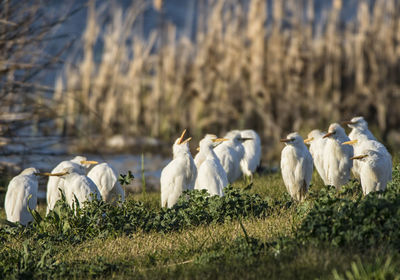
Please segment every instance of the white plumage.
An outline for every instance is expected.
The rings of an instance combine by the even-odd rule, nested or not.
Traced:
[[[356,152],[352,162],[357,162],[360,179],[364,196],[371,192],[381,190],[385,190],[387,184],[392,178],[392,157],[384,146],[376,140],[365,140],[359,141],[355,139],[342,144],[346,144],[353,145]]]
[[[221,164],[213,149],[214,147],[214,141],[222,141],[226,139],[215,139],[205,138],[200,141],[200,152],[205,158],[205,159],[198,169],[198,173],[195,185],[195,189],[199,190],[206,189],[210,195],[216,195],[223,196],[223,189],[228,185],[228,181],[226,173]]]
[[[63,177],[53,176],[49,178],[47,186],[47,195],[46,193],[47,201],[47,213],[54,208],[56,202],[61,199],[61,195],[59,189],[65,193],[65,181]],[[86,157],[76,156],[72,160],[60,162],[52,171],[52,173],[58,173],[62,172],[67,168],[72,168],[71,171],[82,175],[86,174],[86,169],[92,164],[98,163],[94,161],[87,161]]]
[[[80,207],[84,207],[84,202],[88,200],[92,201],[93,198],[101,201],[101,195],[99,190],[93,181],[88,177],[84,175],[77,173],[73,167],[70,167],[63,170],[66,174],[61,177],[65,179],[65,190],[64,188],[66,200],[69,205],[70,205],[71,209],[75,203],[75,196]]]
[[[281,142],[284,142],[286,146],[282,151],[281,156],[281,170],[284,183],[291,197],[299,201],[303,201],[307,192],[312,177],[313,167],[313,160],[310,153],[304,143],[302,137],[297,133],[295,132],[288,135],[286,139],[282,139]]]
[[[176,140],[173,146],[173,160],[162,170],[160,179],[161,187],[161,207],[166,207],[171,208],[177,201],[184,190],[189,190],[194,188],[194,186],[197,174],[197,170],[190,152],[188,142],[191,138],[182,141],[186,130],[182,133],[181,137]]]
[[[352,167],[352,160],[349,159],[353,156],[353,148],[348,145],[342,145],[343,142],[349,141],[349,139],[345,133],[344,129],[337,123],[334,123],[329,126],[328,133],[323,137],[328,139],[324,149],[324,154],[326,158],[324,161],[324,169],[326,172],[326,177],[328,184],[339,188],[344,185],[349,181],[350,177],[350,171]]]
[[[261,141],[259,135],[253,130],[241,130],[240,133],[242,139],[245,140],[242,144],[244,148],[244,155],[240,163],[241,169],[244,175],[252,177],[252,175],[257,169],[260,164],[261,158]]]
[[[118,176],[115,170],[107,163],[102,163],[95,166],[91,169],[87,175],[96,185],[98,188],[104,201],[109,202],[114,202],[119,200],[123,202],[125,199],[125,193],[122,187],[118,181]]]
[[[18,222],[22,224],[22,225],[26,225],[34,219],[27,209],[29,196],[32,196],[29,200],[29,208],[33,210],[36,208],[37,202],[38,182],[37,175],[34,174],[40,172],[35,168],[27,168],[18,175],[11,180],[8,186],[7,192],[5,198],[5,209],[6,215],[8,220],[12,222]]]
[[[229,183],[232,183],[238,179],[242,174],[240,163],[244,155],[244,148],[241,141],[241,135],[239,131],[231,131],[224,137],[229,140],[222,143],[215,148],[214,151],[226,173]]]
[[[355,117],[348,121],[343,122],[343,124],[346,124],[352,129],[349,135],[349,139],[352,140],[356,140],[356,139],[360,142],[362,142],[368,140],[376,140],[376,139],[373,134],[372,134],[368,128],[368,124],[364,119],[364,118],[360,116],[361,117]],[[360,179],[360,165],[360,161],[355,160],[353,163],[352,172],[355,178]],[[354,150],[354,155],[356,155],[360,153],[361,152],[356,149],[361,146],[359,145],[355,145],[353,146]]]
[[[325,185],[328,185],[329,183],[327,179],[326,171],[324,168],[324,161],[325,159],[324,150],[327,140],[327,139],[322,137],[326,134],[317,129],[311,131],[308,135],[308,138],[303,142],[310,144],[309,150],[311,155],[312,155],[313,161],[317,171],[323,181]]]
[[[199,151],[194,158],[194,162],[196,166],[197,169],[199,169],[200,165],[203,163],[206,158],[206,153],[202,153]],[[217,137],[216,135],[210,134],[206,134],[202,140],[200,142],[204,139],[216,139]]]

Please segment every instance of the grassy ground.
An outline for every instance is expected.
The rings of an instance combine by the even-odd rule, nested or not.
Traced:
[[[280,279],[351,279],[351,275],[358,279],[395,279],[391,276],[399,273],[400,256],[395,251],[383,246],[377,246],[360,250],[345,246],[335,247],[325,244],[316,246],[310,244],[290,246],[290,249],[281,248],[278,241],[283,238],[293,239],[306,214],[299,215],[303,208],[307,210],[314,198],[310,197],[304,204],[293,204],[288,207],[270,207],[267,217],[259,218],[251,217],[229,220],[223,223],[195,226],[171,232],[137,231],[130,234],[115,234],[110,236],[91,238],[83,242],[53,242],[48,254],[52,256],[49,264],[43,265],[43,269],[56,268],[57,272],[53,277],[90,278],[138,278],[142,279],[167,278],[215,279],[220,278],[248,279],[255,278]],[[282,181],[280,174],[255,175],[253,186],[249,192],[256,193],[272,202],[281,200],[290,202]],[[6,253],[6,248],[23,251],[23,247],[26,242],[33,248],[40,248],[45,242],[38,237],[28,238],[22,234],[16,234],[5,239],[0,257]],[[158,210],[159,193],[148,193],[144,195],[135,195],[128,198],[143,201],[144,207]],[[35,273],[26,275],[38,276],[37,272],[46,253],[41,252],[35,262],[24,261],[30,265],[35,266]],[[323,188],[320,179],[314,174],[312,189],[317,193]],[[242,240],[255,240],[257,250],[249,249]],[[243,180],[233,185],[241,189],[247,185]],[[45,205],[39,205],[39,212],[43,214],[45,210]],[[23,255],[17,255],[21,259],[30,258]],[[1,209],[1,217],[4,218],[4,209]],[[387,273],[393,270],[393,274]]]

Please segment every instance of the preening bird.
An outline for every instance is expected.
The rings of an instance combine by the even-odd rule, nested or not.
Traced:
[[[214,150],[214,151],[226,173],[229,183],[232,183],[238,179],[242,174],[240,163],[244,155],[244,148],[242,144],[243,140],[239,131],[230,131],[224,138],[228,140],[218,145]]]
[[[376,140],[365,140],[359,141],[356,139],[342,143],[344,145],[353,145],[354,149],[358,153],[352,158],[353,162],[358,162],[358,169],[364,196],[373,191],[385,190],[387,184],[392,178],[392,157],[384,146]]]
[[[368,124],[364,119],[363,117],[359,116],[360,117],[355,117],[353,118],[349,121],[342,122],[343,125],[347,125],[352,129],[349,135],[349,139],[352,140],[356,140],[360,143],[364,141],[371,140],[376,140],[376,139],[373,134],[372,134],[368,128]],[[356,160],[353,163],[352,172],[355,178],[360,179],[360,161]],[[354,150],[354,155],[360,154],[362,152],[357,150],[357,148],[361,147],[361,145],[355,145],[353,146]]]
[[[310,145],[309,149],[310,153],[312,156],[314,164],[318,173],[323,181],[325,185],[328,185],[329,183],[326,177],[326,171],[324,168],[324,162],[325,158],[324,154],[324,150],[327,140],[327,139],[322,137],[326,134],[317,129],[311,131],[308,135],[307,139],[304,140],[304,143],[306,143]]]
[[[88,176],[80,174],[81,173],[76,172],[74,167],[68,167],[63,169],[61,176],[65,181],[65,186],[66,186],[64,190],[67,203],[68,203],[72,209],[73,205],[77,202],[81,208],[83,207],[85,201],[92,201],[93,198],[101,201],[101,195],[99,190],[96,185]]]
[[[5,198],[5,202],[4,205],[7,218],[8,221],[21,223],[22,225],[26,225],[34,219],[27,209],[29,203],[29,209],[35,209],[37,204],[38,181],[37,176],[39,170],[35,168],[28,168],[23,170],[20,174],[16,176],[10,181]]]
[[[199,144],[200,152],[205,158],[205,159],[198,169],[198,173],[195,185],[195,189],[199,190],[206,189],[210,195],[216,195],[223,196],[223,189],[228,185],[228,181],[226,173],[214,151],[214,143],[226,141],[228,139],[215,138],[203,138]]]
[[[194,158],[194,162],[196,166],[197,170],[206,158],[206,154],[199,151]],[[212,134],[206,134],[202,140],[200,142],[204,139],[216,139],[217,137],[216,135]]]
[[[244,155],[240,163],[242,173],[246,176],[252,177],[253,174],[257,169],[260,164],[261,158],[261,141],[259,135],[253,130],[241,130],[240,133],[242,139],[248,139],[242,142],[244,149]]]
[[[173,160],[162,170],[160,179],[161,187],[161,207],[166,207],[171,208],[177,201],[184,190],[193,190],[197,174],[197,170],[193,159],[190,152],[188,142],[192,139],[190,138],[183,140],[186,130],[184,130],[180,137],[175,142],[173,146]]]
[[[353,148],[348,145],[342,145],[343,142],[349,141],[349,139],[345,133],[344,129],[337,123],[334,123],[329,126],[328,133],[323,136],[323,138],[327,138],[327,142],[324,149],[324,155],[326,158],[324,161],[324,169],[326,172],[326,179],[329,185],[334,185],[337,189],[344,185],[349,181],[350,177],[350,171],[352,167],[352,160],[349,159],[353,156]]]
[[[57,176],[57,174],[43,173],[39,173],[39,170],[31,167],[24,170],[10,181],[5,198],[5,204],[4,204],[6,215],[8,220],[12,222],[18,222],[22,224],[22,225],[26,225],[33,220],[31,213],[27,210],[28,205],[31,210],[35,210],[37,203],[38,181],[38,176]]]
[[[91,169],[87,175],[96,185],[98,188],[104,201],[109,202],[121,201],[122,203],[125,199],[125,193],[121,185],[118,180],[118,176],[115,170],[107,163],[102,163],[95,166]]]
[[[51,176],[49,179],[47,186],[47,213],[54,208],[56,202],[61,199],[61,195],[59,189],[65,192],[64,186],[65,181],[63,177]],[[79,156],[75,156],[72,160],[60,162],[52,171],[51,173],[58,173],[62,172],[66,168],[72,168],[73,172],[84,175],[87,169],[93,164],[99,163],[95,161],[88,161],[85,157]]]
[[[303,138],[296,132],[294,132],[289,134],[286,138],[280,140],[286,145],[281,154],[281,170],[284,183],[288,191],[292,198],[299,201],[303,201],[307,192],[312,177],[313,167],[313,160],[311,155],[304,143]]]

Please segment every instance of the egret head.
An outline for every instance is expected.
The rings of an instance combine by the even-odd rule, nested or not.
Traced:
[[[27,168],[22,171],[19,175],[32,175],[36,174],[40,172],[39,169],[32,167],[28,168]]]
[[[331,137],[335,139],[346,136],[346,134],[343,128],[337,123],[334,123],[329,126],[328,133],[323,136],[323,138]]]
[[[344,125],[349,125],[347,126],[353,129],[368,129],[368,124],[361,115],[357,117],[353,117],[350,121],[345,121],[341,123]]]
[[[191,140],[191,137],[190,137],[185,140],[184,141],[184,137],[186,133],[186,128],[182,133],[180,137],[175,140],[173,147],[173,152],[174,156],[178,155],[180,153],[190,153],[189,146],[188,142]]]
[[[315,129],[310,132],[309,133],[307,137],[308,138],[304,140],[304,143],[311,144],[312,142],[312,141],[322,138],[325,134],[318,129]]]
[[[304,141],[302,137],[296,132],[294,132],[289,134],[288,134],[286,138],[279,140],[284,143],[286,144],[284,145],[294,145],[292,146],[304,145]]]
[[[83,156],[75,156],[71,161],[86,168],[86,169],[90,167],[91,165],[98,164],[98,162],[96,161],[91,161],[87,160],[87,158]]]
[[[377,161],[379,157],[379,153],[375,152],[377,151],[366,149],[368,150],[361,151],[363,152],[358,155],[355,155],[349,159],[353,160],[357,160],[359,161],[372,163]]]
[[[211,150],[220,143],[230,140],[226,138],[203,138],[199,143],[199,147],[196,149],[199,151]]]

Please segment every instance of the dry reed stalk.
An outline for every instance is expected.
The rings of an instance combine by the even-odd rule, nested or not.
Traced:
[[[78,66],[78,71],[67,65],[64,77],[63,100],[68,99],[62,106],[66,113],[67,122],[73,124],[82,119],[90,120],[82,126],[91,126],[92,133],[112,134],[117,132],[137,135],[144,134],[168,138],[183,128],[189,127],[198,138],[205,132],[222,133],[229,129],[251,127],[256,128],[262,135],[265,143],[277,147],[276,142],[285,132],[312,128],[359,114],[376,123],[385,135],[400,122],[400,114],[393,109],[399,101],[400,21],[400,4],[393,0],[377,0],[370,11],[368,1],[360,1],[356,18],[343,22],[340,16],[345,1],[334,0],[332,10],[317,24],[313,0],[301,1],[292,0],[288,1],[275,0],[272,7],[267,7],[266,1],[250,0],[247,8],[237,0],[218,0],[200,3],[201,12],[195,42],[183,35],[178,39],[176,28],[163,17],[164,24],[147,39],[134,32],[135,21],[141,10],[134,6],[125,11],[113,5],[112,19],[104,32],[100,34],[95,33],[101,15],[92,9],[87,28],[83,47],[84,55],[82,61],[74,59]],[[100,62],[95,62],[93,58],[94,44],[98,40],[104,43],[104,47]],[[272,8],[271,19],[267,18],[267,8]],[[60,100],[60,89],[55,97]]]

